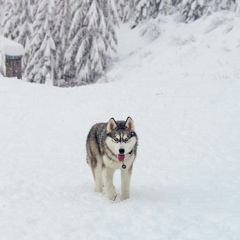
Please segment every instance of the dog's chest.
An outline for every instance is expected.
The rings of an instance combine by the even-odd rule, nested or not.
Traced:
[[[103,162],[105,166],[113,169],[122,169],[122,166],[123,164],[126,165],[126,169],[129,169],[132,165],[135,158],[135,156],[136,155],[132,154],[128,156],[124,162],[121,162],[117,160],[114,160],[110,158],[106,155],[103,156]]]

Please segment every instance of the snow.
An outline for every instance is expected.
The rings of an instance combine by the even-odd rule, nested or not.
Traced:
[[[0,36],[0,52],[2,52],[6,55],[13,56],[20,56],[24,55],[24,49],[22,45],[7,38],[3,37]]]
[[[239,17],[225,12],[216,14],[189,24],[179,23],[170,17],[161,17],[130,31],[124,26],[119,29],[119,56],[106,76],[109,82],[76,88],[65,89],[28,83],[14,79],[0,78],[0,85],[0,215],[0,235],[3,240],[28,239],[42,240],[49,239],[65,240],[90,239],[124,239],[207,240],[238,240],[240,235],[240,177],[239,173],[240,167],[240,80],[240,52],[239,43],[240,37]],[[125,120],[129,115],[133,118],[139,138],[138,154],[133,170],[130,199],[122,202],[118,199],[113,203],[108,201],[105,195],[95,193],[92,174],[86,162],[85,143],[87,134],[91,126],[97,122],[107,121],[112,117]],[[120,191],[120,177],[118,171],[114,180],[118,194]],[[153,33],[158,28],[159,38],[152,38]],[[145,29],[149,24],[153,26],[150,32]]]

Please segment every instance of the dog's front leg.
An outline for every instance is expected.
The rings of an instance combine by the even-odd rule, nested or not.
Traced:
[[[105,188],[106,193],[109,199],[109,200],[113,201],[115,200],[117,196],[114,185],[113,184],[113,175],[115,170],[114,170],[110,168],[105,166],[104,168],[103,166],[103,180]]]
[[[95,182],[95,191],[98,192],[103,192],[103,186],[102,171],[102,161],[99,157],[97,160],[97,165],[96,165],[94,169],[93,167],[93,171]]]
[[[130,196],[130,182],[131,180],[132,166],[131,169],[122,169],[121,172],[121,200],[125,200],[129,198]]]

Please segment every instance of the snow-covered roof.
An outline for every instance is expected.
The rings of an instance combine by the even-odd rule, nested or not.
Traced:
[[[0,50],[3,54],[11,56],[20,56],[24,55],[24,47],[20,44],[12,40],[8,39],[4,37],[0,37]]]

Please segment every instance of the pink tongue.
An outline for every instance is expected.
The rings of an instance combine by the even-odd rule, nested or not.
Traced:
[[[120,153],[118,156],[118,160],[122,162],[124,161],[125,157],[125,155],[124,154],[120,155]]]

